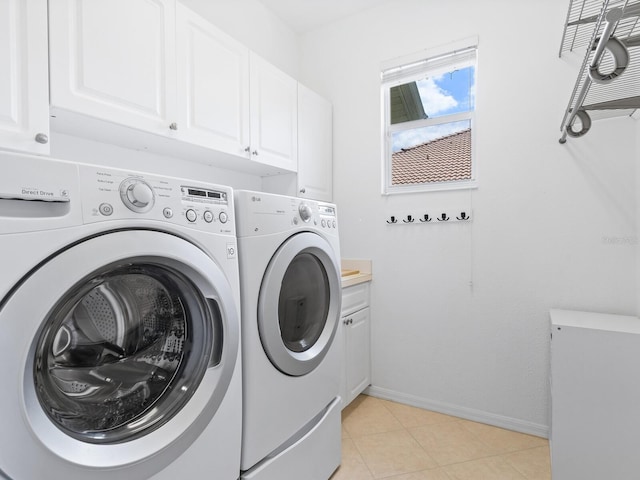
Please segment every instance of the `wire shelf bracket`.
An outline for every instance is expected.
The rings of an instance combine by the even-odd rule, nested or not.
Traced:
[[[565,143],[567,136],[575,138],[583,136],[591,129],[592,119],[606,118],[614,116],[631,116],[640,106],[640,0],[571,0],[568,11],[559,52],[560,58],[565,53],[586,49],[583,62],[560,127],[562,134],[560,143]]]

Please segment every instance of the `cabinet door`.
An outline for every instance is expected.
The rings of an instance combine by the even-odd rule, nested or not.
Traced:
[[[116,0],[102,1],[80,0],[56,0],[50,2],[50,60],[51,102],[52,106],[154,133],[168,133],[171,124],[176,122],[175,33],[175,0]]]
[[[0,147],[42,154],[49,154],[48,136],[49,132],[47,24],[47,0],[5,0],[0,3]]]
[[[212,24],[182,5],[177,4],[177,43],[179,130],[179,137],[188,142],[234,155],[249,156],[249,49],[216,28]]]
[[[251,126],[251,148],[252,160],[293,172],[297,171],[297,81],[256,55],[251,52],[250,57]]]
[[[298,84],[298,196],[308,198],[325,201],[332,201],[332,107],[329,102],[305,86]]]
[[[360,394],[370,383],[370,315],[368,307],[352,314],[347,317],[349,321],[347,326],[346,335],[346,384],[347,404]]]

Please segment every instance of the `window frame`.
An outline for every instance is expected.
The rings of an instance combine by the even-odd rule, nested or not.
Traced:
[[[475,150],[475,122],[476,104],[472,110],[394,124],[391,124],[390,88],[425,78],[425,72],[433,72],[434,68],[428,64],[465,50],[474,49],[474,68],[477,85],[478,67],[478,37],[474,36],[434,48],[425,50],[406,56],[383,62],[381,66],[382,140],[382,195],[450,190],[471,189],[478,187],[478,171]],[[392,185],[392,175],[393,133],[418,128],[469,120],[471,127],[471,179],[403,185]],[[406,69],[406,73],[401,72]]]

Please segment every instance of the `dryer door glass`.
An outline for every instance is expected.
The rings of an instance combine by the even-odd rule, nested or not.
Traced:
[[[214,331],[220,324],[220,311],[214,303],[207,302],[195,286],[183,275],[167,267],[150,264],[134,263],[103,270],[76,284],[51,312],[37,343],[34,373],[37,396],[44,410],[59,428],[74,437],[92,443],[115,443],[135,438],[163,424],[182,408],[198,385],[211,361],[220,361],[210,355],[219,350],[221,332]]]
[[[296,376],[304,375],[312,371],[320,364],[332,345],[340,317],[341,289],[338,259],[330,244],[321,236],[308,232],[301,232],[287,239],[274,254],[263,277],[258,300],[258,329],[264,350],[273,365],[285,374]]]
[[[295,352],[302,352],[307,350],[315,344],[320,336],[328,319],[329,303],[329,284],[326,271],[317,257],[309,253],[301,253],[294,258],[285,272],[280,293],[278,308],[278,313],[281,337],[287,348]]]

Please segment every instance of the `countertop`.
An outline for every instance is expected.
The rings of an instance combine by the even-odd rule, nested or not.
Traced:
[[[341,263],[342,275],[342,288],[351,286],[370,281],[372,280],[372,266],[370,260],[356,259],[342,259]]]

